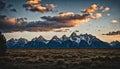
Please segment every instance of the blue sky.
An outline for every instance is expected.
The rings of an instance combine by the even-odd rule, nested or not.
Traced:
[[[43,0],[39,3],[43,6],[45,6],[45,4],[55,4],[56,6],[56,8],[52,9],[56,11],[56,10],[59,12],[46,12],[42,13],[38,11],[34,12],[25,10],[26,9],[22,6],[28,1],[26,0],[2,0],[7,4],[12,4],[14,8],[15,8],[17,12],[12,12],[5,8],[1,11],[0,12],[2,15],[6,15],[9,19],[9,17],[20,18],[27,18],[27,22],[38,21],[44,21],[40,18],[43,16],[52,16],[52,17],[57,15],[62,12],[64,13],[71,12],[75,13],[76,14],[83,14],[80,11],[89,7],[93,4],[97,4],[99,6],[109,7],[111,9],[107,12],[102,13],[102,17],[98,19],[91,19],[87,22],[81,25],[73,27],[68,27],[69,31],[65,32],[55,32],[45,31],[33,32],[29,31],[15,32],[14,31],[10,33],[8,32],[6,32],[4,33],[7,39],[14,38],[22,38],[20,37],[26,38],[30,40],[35,37],[38,37],[39,35],[43,35],[45,38],[50,39],[52,36],[57,35],[60,37],[65,34],[68,36],[73,32],[77,30],[79,30],[80,31],[76,33],[80,34],[85,33],[92,34],[105,41],[109,42],[115,40],[120,40],[120,38],[118,38],[120,35],[115,35],[111,36],[103,35],[102,34],[114,31],[116,31],[120,30],[120,17],[119,13],[120,9],[119,10],[120,4],[119,6],[120,1],[118,0]],[[111,21],[113,20],[117,20],[117,22],[113,23]],[[101,13],[100,11],[96,11],[99,13],[99,12]],[[110,16],[107,15],[110,14]]]

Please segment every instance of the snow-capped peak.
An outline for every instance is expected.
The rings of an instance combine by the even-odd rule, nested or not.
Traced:
[[[62,41],[65,41],[69,39],[66,35],[63,35],[61,38]]]
[[[76,37],[78,35],[74,32],[73,32],[70,37]]]
[[[52,40],[57,41],[61,40],[55,35],[56,36],[53,36]]]

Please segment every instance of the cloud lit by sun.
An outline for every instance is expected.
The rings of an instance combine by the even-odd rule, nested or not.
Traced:
[[[88,33],[97,34],[97,36],[101,35],[102,37],[101,38],[107,35],[107,36],[107,37],[112,36],[116,36],[116,34],[114,35],[108,35],[109,34],[117,33],[119,32],[116,32],[120,30],[119,16],[120,17],[118,14],[119,14],[119,10],[118,5],[119,5],[117,1],[115,2],[111,0],[107,1],[109,0],[103,1],[99,0],[99,2],[95,0],[92,2],[90,0],[86,1],[82,0],[69,0],[71,1],[63,0],[58,0],[54,1],[48,0],[22,0],[18,1],[14,0],[1,0],[0,3],[0,13],[1,11],[0,18],[0,31],[3,33],[7,34],[11,33],[19,36],[20,33],[24,33],[26,31],[32,33],[34,32],[39,33],[45,32],[52,33],[50,32],[55,33],[51,35],[45,34],[45,36],[49,36],[50,37],[55,34],[59,33],[63,33],[58,35],[62,35],[64,33],[62,32],[67,33],[67,35],[76,30],[81,31],[78,33]],[[17,32],[21,32],[17,34],[14,33]],[[23,34],[21,37],[24,36]],[[95,31],[98,30],[97,32]],[[104,34],[106,35],[102,35],[103,34]]]

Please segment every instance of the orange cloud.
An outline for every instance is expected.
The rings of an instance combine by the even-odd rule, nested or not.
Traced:
[[[101,5],[99,9],[102,10],[105,8],[102,6]]]
[[[101,11],[103,12],[107,12],[111,9],[108,7],[107,7],[103,10]]]
[[[45,12],[49,10],[48,8],[44,7],[40,6],[42,5],[36,4],[38,5],[33,5],[31,11],[36,11]]]
[[[107,12],[111,9],[109,7],[105,7],[105,9],[103,6],[99,6],[96,4],[94,4],[89,7],[90,8],[85,9],[82,11],[81,12],[85,13],[89,13],[90,14],[99,10],[103,12]]]
[[[5,18],[4,21],[11,24],[15,24],[17,20],[14,18]]]
[[[80,12],[82,12],[81,16],[80,14],[78,14],[71,12],[61,13],[55,16],[44,16],[40,18],[44,20],[40,21],[32,22],[24,23],[24,20],[20,19],[16,19],[12,21],[17,21],[16,24],[15,22],[12,23],[15,23],[14,25],[15,26],[8,26],[9,29],[4,28],[3,26],[7,26],[7,24],[3,24],[6,22],[1,22],[0,26],[0,30],[7,32],[10,31],[8,32],[15,31],[36,31],[34,32],[43,31],[60,31],[62,32],[67,30],[63,30],[63,29],[61,30],[61,28],[69,28],[73,27],[78,26],[87,22],[93,19],[97,19],[102,17],[102,13],[97,13],[98,9],[99,8],[97,4],[94,4],[92,5],[88,8],[83,11]],[[52,4],[50,5],[50,4],[45,7],[41,6],[41,4],[38,4],[39,0],[35,0],[35,3],[34,0],[31,1],[32,0],[28,0],[31,2],[26,3],[31,5],[28,6],[31,6],[31,10],[34,11],[36,10],[42,12],[47,12],[45,11],[50,9],[45,9],[49,7],[48,6],[51,6],[52,8],[56,7]],[[58,29],[60,30],[55,30]],[[22,22],[23,20],[23,24]]]
[[[101,18],[102,16],[102,14],[100,13],[96,13],[95,16],[97,18]]]
[[[43,0],[29,0],[22,6],[24,7],[28,10],[33,11],[45,12],[50,11],[56,7],[54,4],[46,4],[46,6],[43,6],[39,3]]]
[[[29,0],[24,4],[28,5],[32,6],[30,5],[40,4],[38,3],[42,0]]]
[[[72,16],[75,14],[72,12],[69,12],[60,14],[56,15],[59,17],[64,17],[62,18]]]
[[[53,9],[57,6],[53,4],[46,4],[46,7],[50,8],[49,7]]]
[[[9,18],[1,18],[0,21],[1,22],[13,25],[17,24],[21,24],[27,21],[24,21],[27,19],[23,18],[15,18],[11,17]]]
[[[89,8],[88,8],[82,11],[84,13],[92,13],[98,10],[98,5],[96,4],[91,5]]]
[[[90,18],[95,19],[101,18],[102,17],[102,13],[94,13],[96,14],[91,13],[90,16]]]

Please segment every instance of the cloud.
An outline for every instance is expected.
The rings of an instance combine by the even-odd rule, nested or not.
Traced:
[[[52,8],[52,9],[56,7],[56,5],[52,4],[46,4],[46,7],[51,8]]]
[[[99,9],[103,12],[107,12],[111,9],[109,7],[105,7],[105,8],[102,6],[100,6]]]
[[[54,17],[49,16],[45,16],[41,17],[43,19],[50,22],[53,22],[57,25],[55,26],[62,27],[72,27],[77,26],[86,22],[89,21],[91,15],[89,14],[82,14],[84,15],[75,14],[71,12],[67,12],[67,13],[58,14],[57,16],[52,16]]]
[[[96,13],[95,16],[97,18],[101,18],[102,16],[102,14],[100,13]]]
[[[18,29],[22,26],[21,25],[25,23],[25,19],[23,18],[16,18],[18,19],[11,17],[12,18],[10,18],[4,17],[0,18],[0,31],[5,32],[7,32],[16,31],[12,29]],[[19,27],[18,28],[18,26],[19,26]]]
[[[11,18],[2,17],[4,18],[0,18],[0,22],[3,23],[14,25],[16,24],[20,24],[24,23],[26,19],[24,18],[17,18],[9,17]]]
[[[70,30],[68,29],[60,29],[56,30],[51,30],[54,32],[68,32]]]
[[[0,15],[0,19],[3,19],[8,16],[4,15]]]
[[[7,10],[14,12],[18,12],[17,11],[12,4],[10,4],[6,2],[0,0],[0,11],[1,11],[5,12],[3,11],[9,12]],[[6,10],[3,9],[8,9]]]
[[[103,9],[102,12],[107,12],[111,9],[108,7],[107,7]]]
[[[6,5],[6,3],[0,0],[0,10],[4,9]]]
[[[99,9],[102,10],[105,8],[102,6],[101,5]]]
[[[8,8],[12,8],[14,6],[12,4],[8,4],[7,7]]]
[[[10,10],[10,11],[15,12],[16,12],[18,11],[14,8],[13,8],[11,9]]]
[[[88,8],[83,10],[82,12],[85,13],[92,13],[98,10],[98,8],[99,8],[97,4],[94,4],[92,5]]]
[[[58,32],[58,31],[60,32],[67,31],[63,29],[65,28],[69,28],[73,27],[78,26],[87,22],[93,19],[97,19],[102,17],[102,13],[97,13],[97,8],[96,10],[97,5],[95,4],[91,5],[88,9],[89,9],[89,12],[86,8],[86,11],[83,12],[82,10],[82,14],[77,14],[72,12],[68,12],[64,13],[63,12],[58,14],[59,15],[53,16],[42,16],[41,19],[44,19],[42,21],[28,22],[23,21],[26,19],[20,18],[6,18],[6,17],[0,20],[1,24],[0,25],[1,26],[0,29],[2,32],[6,32],[21,31],[32,31],[36,32],[43,31],[51,31]],[[37,0],[34,2],[30,0],[31,1],[30,4],[32,3],[33,4],[38,4]],[[7,27],[7,28],[4,27],[8,26]],[[91,10],[93,11],[90,11]]]
[[[74,32],[79,32],[79,30],[75,30]]]
[[[95,13],[97,14],[92,15],[94,14],[91,14],[91,18],[93,19],[97,19],[102,17],[102,13]]]
[[[102,35],[120,35],[120,31],[119,30],[117,31],[113,31]]]
[[[19,30],[23,31],[22,30],[21,28],[25,27],[22,25],[25,25],[27,18],[14,18],[12,17],[8,18],[5,16],[1,16],[0,14],[0,31],[3,32],[8,32],[21,31]]]
[[[89,13],[90,14],[99,10],[103,12],[107,12],[111,9],[108,7],[103,8],[105,7],[103,6],[99,6],[96,4],[91,5],[89,8],[88,8],[81,11],[83,13]]]
[[[46,4],[46,6],[43,6],[40,4],[41,0],[29,0],[22,6],[24,7],[28,10],[33,11],[45,12],[50,11],[56,7],[54,4]]]
[[[44,19],[44,21],[29,22],[25,23],[24,23],[22,19],[18,20],[20,19],[10,18],[5,18],[1,20],[0,19],[1,24],[0,27],[1,25],[0,30],[2,30],[4,32],[20,31],[36,31],[34,32],[43,31],[52,31],[56,32],[55,29],[66,28],[74,27],[79,25],[82,24],[83,24],[91,19],[90,14],[85,14],[81,15],[68,12],[68,13],[59,14],[56,16],[50,17],[52,16],[44,16],[40,18]],[[4,28],[1,27],[5,27],[5,26],[10,27],[9,29]],[[58,30],[56,31],[61,31],[61,32],[64,30]],[[64,31],[66,31],[65,29]]]
[[[114,23],[118,23],[118,20],[113,19],[111,22]]]
[[[111,16],[112,15],[108,13],[107,16]]]

